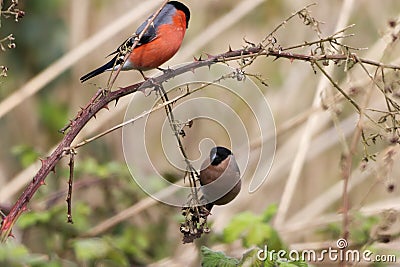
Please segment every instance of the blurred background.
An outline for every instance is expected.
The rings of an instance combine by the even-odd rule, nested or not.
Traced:
[[[268,245],[276,249],[321,249],[335,243],[341,233],[341,201],[343,185],[341,167],[343,153],[347,150],[359,120],[353,107],[344,101],[332,101],[337,92],[319,72],[315,74],[309,63],[283,59],[261,58],[246,69],[247,73],[260,75],[269,86],[253,79],[268,101],[276,124],[276,153],[268,178],[256,192],[248,193],[248,187],[260,144],[274,141],[273,137],[260,141],[251,124],[247,125],[251,144],[249,170],[243,178],[244,184],[241,194],[229,205],[215,208],[210,218],[211,232],[192,244],[182,244],[179,224],[182,220],[180,209],[159,203],[146,195],[133,180],[125,163],[120,131],[116,131],[79,149],[76,161],[73,201],[73,225],[66,223],[66,198],[68,175],[68,159],[62,160],[30,202],[29,212],[23,214],[15,226],[8,244],[0,248],[0,263],[10,266],[200,266],[202,245],[239,259],[248,249]],[[126,39],[163,1],[52,0],[20,1],[18,7],[26,12],[25,17],[16,22],[11,18],[1,18],[1,39],[12,32],[17,48],[1,51],[0,64],[8,68],[7,77],[0,77],[0,208],[6,214],[40,166],[39,158],[47,157],[64,136],[57,131],[69,122],[107,80],[109,76],[104,74],[84,84],[79,83],[79,77],[104,63],[105,57]],[[360,141],[352,158],[353,166],[350,178],[350,244],[355,248],[373,248],[375,252],[396,254],[400,260],[399,221],[400,198],[398,189],[397,148],[386,133],[376,132],[376,127],[365,122],[366,134],[380,133],[376,143],[366,148]],[[310,3],[306,1],[248,0],[210,1],[183,1],[191,10],[192,17],[181,50],[164,67],[191,61],[202,54],[217,54],[243,47],[245,40],[256,44],[291,14]],[[343,40],[349,47],[368,48],[356,52],[359,56],[386,63],[399,63],[397,22],[400,14],[400,1],[351,0],[317,1],[310,10],[313,17],[319,20],[323,38],[348,25],[355,24],[348,32],[356,35]],[[343,64],[328,70],[334,80],[361,103],[368,88],[373,88],[366,106],[377,108],[384,106],[384,99],[361,68],[345,73]],[[77,137],[77,142],[94,135],[123,121],[126,107],[130,100],[129,96],[98,114]],[[316,32],[296,17],[290,21],[274,35],[279,45],[285,47],[319,39]],[[142,79],[139,73],[132,71],[120,74],[115,87],[132,84]],[[166,166],[162,174],[174,182],[183,178],[182,173]],[[205,133],[195,128],[187,133],[190,142],[198,142]],[[398,86],[398,73],[389,73],[387,77],[395,94]],[[151,150],[162,157],[162,149],[156,141]],[[196,144],[192,149],[193,157],[200,157]],[[365,159],[365,149],[377,157]],[[240,115],[245,122],[248,112],[245,108]],[[296,52],[310,54],[309,47]],[[3,9],[9,6],[11,1],[4,0]],[[155,115],[164,120],[166,115],[161,112]],[[388,155],[392,155],[392,166],[387,162]],[[382,235],[387,236],[386,243],[379,239]],[[228,147],[229,142],[215,139]],[[266,136],[273,136],[274,128]]]

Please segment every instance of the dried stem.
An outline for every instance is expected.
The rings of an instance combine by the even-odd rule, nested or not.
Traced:
[[[67,203],[67,222],[73,224],[72,215],[72,190],[73,186],[74,170],[74,158],[76,153],[72,148],[69,152],[70,157],[69,166],[69,170],[70,176],[69,174],[68,188],[68,192],[66,201]]]
[[[175,119],[172,107],[172,103],[168,103],[169,99],[167,93],[162,85],[156,85],[157,88],[162,100],[165,105],[165,109],[169,122],[171,128],[177,141],[179,149],[186,163],[186,170],[185,177],[189,175],[189,181],[191,192],[190,199],[188,207],[182,207],[182,214],[185,218],[185,222],[181,224],[180,229],[184,236],[182,241],[185,243],[190,243],[194,241],[194,239],[198,238],[204,233],[208,233],[209,231],[206,225],[208,213],[203,206],[200,206],[200,200],[198,194],[196,182],[199,176],[199,175],[189,160],[181,139],[185,134],[181,126],[177,127],[180,123]]]
[[[350,143],[349,150],[344,152],[342,158],[342,167],[341,169],[343,182],[342,201],[342,209],[341,211],[343,215],[342,224],[342,238],[349,241],[349,226],[350,222],[349,215],[350,206],[348,190],[350,177],[352,171],[353,161],[353,156],[355,155],[360,139],[362,136],[364,126],[363,125],[363,121],[366,116],[365,109],[370,99],[373,86],[371,85],[365,94],[364,99],[359,108],[359,119],[356,128],[354,132]],[[346,264],[345,262],[341,262],[342,266]]]

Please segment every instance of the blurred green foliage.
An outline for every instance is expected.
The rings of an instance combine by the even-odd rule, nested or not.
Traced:
[[[352,242],[358,247],[360,248],[372,240],[370,236],[373,228],[378,224],[379,220],[379,216],[365,216],[358,212],[352,212],[352,219],[349,225],[349,229]],[[319,231],[320,234],[331,239],[339,239],[341,236],[341,223],[331,223],[326,226]]]
[[[30,1],[19,0],[17,8],[24,11],[25,15],[16,22],[13,17],[7,18],[3,16],[1,20],[1,37],[13,33],[15,49],[1,51],[0,64],[8,68],[7,77],[2,77],[0,84],[0,100],[5,99],[26,83],[30,79],[37,75],[52,63],[65,54],[69,44],[68,22],[66,18],[69,2],[65,0],[52,0]],[[68,122],[68,100],[61,90],[53,90],[70,75],[65,73],[46,86],[44,90],[34,96],[35,100],[26,105],[22,105],[5,116],[2,121],[2,127],[7,127],[7,121],[18,125],[18,130],[14,132],[8,128],[0,142],[4,153],[9,153],[13,146],[27,142],[35,148],[41,146],[48,148],[62,137],[58,130]],[[14,167],[21,168],[11,161],[6,163],[12,173]],[[3,0],[3,10],[11,4],[11,0]],[[29,132],[32,140],[26,138]],[[22,163],[23,167],[27,166],[27,161]],[[40,133],[36,131],[40,126]]]
[[[12,155],[14,155],[20,163],[22,167],[26,167],[33,163],[38,159],[40,154],[33,148],[27,145],[18,145],[13,147],[11,151]]]
[[[52,264],[47,265],[45,262],[49,262],[42,256],[29,253],[28,249],[24,246],[16,243],[10,240],[7,244],[0,246],[0,265],[9,267],[32,266],[61,266]],[[41,265],[45,263],[46,265]]]
[[[356,211],[353,215],[351,224],[350,225],[350,232],[352,240],[355,244],[357,244],[361,246],[365,244],[369,241],[370,241],[370,234],[373,228],[374,227],[378,224],[379,220],[378,216],[366,216]]]
[[[9,68],[9,78],[18,77],[18,79],[9,79],[19,82],[23,81],[22,77],[30,76],[34,75],[42,70],[55,60],[62,56],[66,49],[68,44],[68,34],[64,16],[68,1],[62,0],[43,0],[39,1],[20,1],[19,7],[26,12],[26,16],[17,23],[11,20],[2,24],[2,31],[13,33],[16,39],[15,42],[18,47],[11,52],[4,55],[6,64]],[[4,6],[8,6],[9,1],[5,0]]]
[[[251,248],[249,251],[245,252],[240,260],[227,256],[223,253],[214,251],[206,247],[201,247],[202,261],[202,266],[208,267],[223,266],[282,266],[288,267],[291,266],[309,266],[304,261],[291,261],[285,258],[278,258],[277,251],[288,251],[286,247],[281,240],[276,230],[272,227],[270,223],[277,210],[277,206],[272,204],[260,215],[256,215],[250,212],[244,212],[237,215],[232,219],[223,232],[223,241],[227,243],[232,243],[237,240],[241,240],[244,247]],[[262,259],[262,255],[258,252],[267,246],[267,252],[271,252],[271,258],[269,256]]]
[[[72,212],[74,224],[66,224],[66,208],[65,201],[67,184],[63,183],[62,191],[49,196],[48,194],[38,194],[42,209],[24,213],[17,222],[16,229],[22,230],[22,239],[30,248],[20,245],[16,245],[10,241],[8,246],[0,248],[0,266],[23,266],[27,264],[31,266],[94,266],[100,264],[107,266],[120,266],[143,265],[168,256],[172,249],[166,240],[168,232],[166,226],[165,221],[152,219],[149,213],[148,223],[141,225],[136,225],[129,222],[124,222],[115,226],[108,232],[98,237],[84,237],[88,230],[102,220],[107,219],[117,203],[125,207],[133,204],[145,195],[138,186],[134,184],[125,163],[115,162],[98,163],[94,158],[80,159],[76,164],[75,175],[75,185],[80,183],[85,184],[86,180],[90,181],[87,186],[83,186],[79,189],[74,189]],[[103,201],[104,205],[98,206],[92,202],[85,201],[74,196],[81,195],[79,190],[98,190],[100,195],[109,196]],[[26,147],[14,149],[21,155],[19,160],[23,161],[33,151]],[[59,178],[65,180],[68,175],[68,169],[64,168],[59,174]],[[40,244],[37,243],[37,237],[41,240]]]
[[[263,214],[259,215],[254,214],[250,212],[244,212],[239,214],[234,217],[224,230],[223,235],[223,241],[227,243],[231,243],[239,239],[241,239],[244,247],[250,247],[255,245],[261,247],[262,247],[267,243],[269,248],[275,250],[279,250],[284,248],[283,244],[277,232],[273,228],[270,224],[270,222],[277,210],[277,207],[274,203],[267,208]]]
[[[38,107],[38,114],[40,117],[41,126],[44,131],[45,128],[52,140],[57,141],[60,137],[60,133],[57,131],[60,129],[68,122],[68,106],[64,103],[60,103],[59,101],[55,101],[56,97],[50,97],[46,96],[40,99],[40,103]]]

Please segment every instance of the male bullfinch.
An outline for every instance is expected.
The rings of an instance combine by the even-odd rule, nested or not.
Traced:
[[[209,212],[214,205],[224,205],[232,201],[239,193],[241,188],[240,171],[234,156],[230,150],[224,147],[218,146],[211,149],[209,157],[201,164],[200,177],[201,190],[203,194],[203,198],[207,201],[206,207]]]
[[[144,71],[156,68],[170,59],[179,49],[183,40],[190,18],[190,12],[187,6],[177,1],[169,1],[163,8],[144,34],[136,46],[123,66],[121,70],[130,70],[132,69],[139,70],[142,76]],[[126,40],[116,51],[111,54],[116,54],[109,62],[104,65],[81,77],[79,81],[83,82],[106,71],[117,70],[122,62],[128,50],[134,43],[135,36],[137,36],[145,29],[148,19],[136,30],[134,35]]]

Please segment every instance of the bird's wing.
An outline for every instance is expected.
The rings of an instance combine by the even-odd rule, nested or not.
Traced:
[[[172,18],[175,12],[176,12],[176,8],[171,4],[167,4],[161,11],[144,33],[136,46],[137,47],[151,42],[157,38],[157,33],[159,26],[166,24],[171,24],[173,20]],[[127,47],[131,47],[134,43],[135,37],[139,36],[146,26],[148,22],[153,16],[149,16],[148,19],[143,22],[137,29],[134,35],[130,37],[118,47],[119,48],[108,56],[121,52],[123,53]]]
[[[154,27],[150,26],[146,32],[139,41],[135,47],[137,48],[138,47],[145,44],[150,42],[157,38],[156,31]],[[113,52],[107,55],[106,57],[108,57],[115,54],[119,52],[122,52],[122,54],[126,54],[124,52],[134,44],[135,39],[137,35],[137,33],[135,33],[135,34],[127,39]],[[138,28],[139,35],[141,31],[140,32]],[[142,31],[145,28],[143,27]],[[152,32],[153,33],[148,33],[148,32]]]

